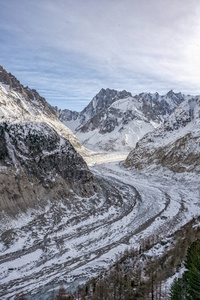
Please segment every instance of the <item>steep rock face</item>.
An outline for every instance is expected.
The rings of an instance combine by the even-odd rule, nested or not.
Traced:
[[[52,108],[44,98],[40,96],[36,90],[32,90],[28,87],[24,87],[12,74],[8,73],[0,66],[0,103],[1,107],[0,112],[0,117],[2,121],[14,122],[16,120],[27,120],[39,122],[44,122],[56,130],[58,134],[70,141],[70,142],[79,153],[83,154],[89,151],[82,146],[77,138],[70,129],[63,125],[59,120],[54,109]]]
[[[83,161],[80,155],[76,152],[71,144],[65,139],[57,135],[55,131],[47,125],[43,123],[37,124],[29,122],[30,123],[22,122],[24,123],[8,124],[5,123],[0,125],[1,140],[3,141],[0,151],[0,163],[1,193],[0,210],[9,210],[11,206],[15,205],[25,209],[26,205],[31,206],[37,204],[37,198],[41,193],[43,198],[42,201],[49,199],[62,199],[71,195],[73,189],[79,196],[88,196],[95,192],[95,184],[92,175]]]
[[[189,95],[188,96],[184,95],[181,93],[175,93],[171,90],[165,95],[159,95],[159,93],[153,93],[155,94],[147,93],[142,93],[134,97],[138,99],[142,102],[142,110],[146,117],[150,120],[157,121],[159,122],[167,118],[174,110],[177,106],[185,100],[193,97]]]
[[[79,117],[79,113],[75,111],[70,111],[72,110],[66,109],[62,110],[60,109],[56,106],[57,107],[53,107],[53,108],[56,113],[57,117],[61,119],[63,123],[66,121],[74,121]]]
[[[126,97],[131,96],[131,93],[125,91],[118,91],[107,88],[108,89],[101,89],[100,91],[83,110],[79,113],[75,111],[72,111],[68,109],[60,110],[56,107],[53,108],[57,114],[57,115],[62,123],[63,123],[70,128],[74,132],[76,132],[78,128],[85,124],[86,122],[92,118],[97,114],[103,110],[107,108],[115,101]]]
[[[56,200],[72,197],[76,194],[82,197],[87,197],[93,195],[97,189],[93,176],[81,156],[76,151],[73,146],[69,141],[71,139],[76,146],[80,149],[84,149],[72,132],[63,125],[58,119],[54,111],[44,98],[41,98],[37,92],[23,87],[16,78],[2,69],[0,79],[5,81],[0,83],[0,155],[0,212],[4,211],[10,214],[14,214],[21,210],[25,210],[30,207],[34,207],[39,204],[41,205],[45,203],[49,200]]]
[[[37,91],[33,89],[32,91],[29,87],[24,87],[17,78],[10,73],[8,73],[4,70],[2,66],[0,66],[0,83],[7,86],[7,93],[9,89],[10,92],[15,92],[14,95],[17,98],[17,92],[21,97],[18,99],[16,99],[18,105],[22,107],[23,109],[23,104],[20,98],[24,97],[25,102],[26,100],[28,104],[34,108],[36,114],[38,109],[41,112],[46,115],[51,116],[51,118],[55,118],[56,116],[55,112],[52,108],[43,97],[41,97]]]
[[[125,164],[128,167],[134,167],[139,169],[143,169],[149,167],[153,168],[160,165],[169,169],[175,172],[193,171],[200,172],[200,98],[193,98],[195,99],[186,100],[178,106],[178,107],[160,127],[144,136],[144,138],[139,141],[136,146],[127,157]]]
[[[114,90],[102,89],[92,100],[86,108],[81,113],[77,113],[66,110],[61,112],[59,117],[62,122],[74,131],[83,145],[93,150],[120,151],[130,151],[145,134],[153,130],[163,122],[174,110],[178,105],[186,99],[193,98],[190,96],[186,96],[180,93],[175,93],[171,90],[165,95],[142,93],[133,97],[131,94],[125,91],[119,92]]]
[[[106,109],[107,108],[115,101],[131,96],[131,93],[130,93],[126,91],[125,90],[121,91],[112,90],[107,88],[105,91],[105,89],[101,89],[99,93],[96,95],[88,105],[82,112],[82,114],[85,114],[91,118],[96,114],[98,114],[102,109]]]

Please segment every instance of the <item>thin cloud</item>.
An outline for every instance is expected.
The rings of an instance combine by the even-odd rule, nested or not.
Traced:
[[[133,0],[100,1],[96,0],[76,1],[68,0],[20,1],[16,7],[14,0],[2,0],[0,15],[0,63],[9,71],[19,78],[22,83],[36,89],[53,105],[71,109],[81,110],[101,88],[125,89],[135,94],[143,91],[164,93],[171,89],[188,93],[199,94],[200,68],[199,49],[200,45],[200,2],[196,0],[182,0],[180,5],[180,0],[143,0],[139,1]]]

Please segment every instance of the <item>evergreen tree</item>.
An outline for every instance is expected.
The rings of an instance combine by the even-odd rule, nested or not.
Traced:
[[[186,299],[186,291],[185,286],[186,288],[185,284],[187,283],[185,283],[183,278],[179,278],[178,280],[176,277],[171,287],[170,294],[171,300],[182,300]]]
[[[190,300],[200,300],[200,240],[196,240],[189,248],[187,252],[185,263],[185,267],[187,268],[187,271],[185,271],[182,278],[174,281],[170,292],[171,300],[185,300],[183,299]]]
[[[187,299],[199,300],[200,298],[200,240],[197,240],[189,247],[186,258],[185,265],[185,266],[188,270],[185,275],[186,277],[188,289],[188,293],[190,297],[190,298]]]

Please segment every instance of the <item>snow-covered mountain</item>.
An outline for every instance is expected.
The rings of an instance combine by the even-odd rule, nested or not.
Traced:
[[[127,167],[134,167],[141,169],[148,167],[154,168],[161,165],[175,172],[193,171],[200,172],[200,98],[196,97],[195,98],[187,100],[181,103],[169,117],[160,127],[144,136],[137,144],[135,148],[131,152],[127,158],[125,163]]]
[[[1,122],[5,120],[10,123],[14,122],[18,122],[26,120],[29,121],[44,122],[56,130],[56,132],[62,136],[70,141],[70,142],[78,152],[84,155],[85,151],[87,154],[87,150],[82,146],[77,138],[70,129],[63,125],[59,120],[56,114],[54,109],[50,106],[44,98],[40,96],[36,90],[32,90],[28,87],[24,87],[12,74],[8,73],[0,66],[0,77],[1,109],[0,114]]]
[[[125,91],[120,92],[108,89],[102,89],[92,100],[86,108],[80,113],[68,110],[62,110],[55,109],[60,120],[73,131],[75,132],[82,144],[90,149],[98,151],[100,150],[109,151],[131,151],[138,141],[147,133],[154,130],[158,126],[167,118],[180,103],[186,99],[190,99],[192,96],[186,96],[180,93],[175,93],[170,90],[167,94],[162,96],[157,93],[153,94],[148,93],[144,93],[134,96]]]
[[[65,126],[60,122],[51,106],[34,90],[23,87],[15,77],[0,67],[0,174],[0,212],[5,211],[10,214],[14,214],[21,210],[25,210],[30,207],[34,207],[38,203],[43,204],[48,200],[58,200],[71,196],[74,192],[82,196],[88,196],[93,194],[95,189],[95,185],[93,177],[81,155],[75,149],[75,148],[81,153],[87,153],[86,149],[82,147],[75,135]]]
[[[35,91],[23,87],[15,77],[0,68],[0,214],[0,298],[13,300],[24,295],[29,299],[50,299],[53,292],[59,289],[60,284],[64,284],[68,291],[72,291],[85,281],[97,276],[115,261],[116,254],[125,252],[128,247],[140,250],[146,238],[155,245],[148,255],[152,258],[156,255],[166,255],[166,247],[170,252],[171,236],[182,226],[198,214],[199,208],[199,180],[195,173],[177,173],[186,170],[199,172],[199,136],[200,102],[199,98],[190,99],[182,94],[176,94],[171,91],[165,96],[154,94],[143,94],[133,97],[130,93],[102,90],[101,95],[81,113],[67,111],[65,116],[68,123],[77,125],[77,132],[84,135],[97,132],[100,139],[104,139],[110,149],[122,148],[127,128],[133,128],[135,132],[128,132],[127,137],[133,136],[136,140],[146,132],[153,130],[142,138],[126,160],[127,168],[115,161],[121,161],[125,156],[120,153],[93,153],[82,147],[73,133],[58,120],[57,115],[64,116],[63,112],[53,110],[45,100]],[[90,162],[90,171],[76,149]],[[116,145],[111,147],[111,141],[106,140],[106,136],[113,138]],[[142,168],[149,167],[149,170],[138,170],[131,167]],[[137,139],[134,135],[138,125]],[[170,171],[160,166],[169,167]],[[162,286],[166,289],[166,285],[163,281]],[[18,215],[19,211],[27,211]],[[117,137],[122,139],[119,144]],[[158,169],[151,170],[158,165]]]
[[[117,100],[122,99],[128,96],[132,96],[130,95],[132,94],[125,91],[119,91],[108,89],[101,89],[100,91],[84,109],[80,113],[75,111],[72,111],[68,109],[60,110],[56,107],[53,109],[55,110],[57,115],[62,122],[67,126],[68,123],[69,127],[69,128],[75,132],[78,127],[81,126],[97,114],[103,109],[107,109],[108,108],[110,104]]]

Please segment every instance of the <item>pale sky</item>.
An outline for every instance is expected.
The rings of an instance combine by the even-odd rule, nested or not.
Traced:
[[[200,0],[33,0],[0,0],[0,65],[17,77],[23,85],[37,90],[52,105],[56,105],[60,108],[81,111],[99,91],[102,87],[120,90],[125,89],[134,95],[143,92],[158,92],[163,95],[172,89],[176,92],[195,95],[200,94]]]

